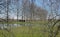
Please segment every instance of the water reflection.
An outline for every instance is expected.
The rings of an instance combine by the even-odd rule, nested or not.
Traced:
[[[36,26],[33,24],[0,24],[0,29],[8,28],[12,28],[24,26]]]
[[[20,27],[22,25],[18,24],[0,24],[0,29],[9,28],[16,27]]]

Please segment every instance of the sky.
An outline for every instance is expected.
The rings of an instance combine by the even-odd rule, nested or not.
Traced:
[[[13,11],[10,11],[13,14],[9,14],[10,15],[10,18],[14,18],[14,19],[17,19],[17,16],[16,15],[18,14],[16,13],[17,10],[15,9],[16,8],[16,5],[13,2],[11,3],[12,5],[11,6],[12,8],[9,9]],[[47,11],[50,12],[50,8],[46,4],[45,7],[43,6],[43,0],[36,0],[35,3],[38,6],[47,10]],[[5,9],[1,10],[1,7],[4,8],[0,5],[0,11],[4,12]],[[20,15],[19,15],[19,19],[21,19],[22,16],[21,16],[22,14],[21,14],[21,10],[20,13],[19,13]],[[21,2],[19,1],[19,5],[21,5]],[[46,3],[49,3],[45,0],[46,1]],[[12,12],[15,12],[14,14]],[[0,15],[2,17],[1,14]],[[4,15],[3,13],[2,15]],[[60,14],[60,12],[59,13]],[[4,0],[5,1],[5,0]],[[1,3],[1,2],[0,2]],[[13,4],[12,3],[13,3]],[[60,10],[59,10],[60,11]]]
[[[50,3],[48,2],[49,0],[47,1],[47,0],[45,0],[45,3],[43,4],[43,0],[36,0],[36,5],[42,7],[44,9],[48,11],[48,17],[51,14],[51,7],[48,6],[48,5],[45,4],[45,3],[47,3],[48,4],[49,3],[50,4]],[[58,12],[57,12],[60,15],[60,6]],[[59,16],[56,17],[58,20]],[[55,17],[55,14],[54,14]],[[44,5],[45,4],[45,5]],[[45,6],[45,7],[44,7]]]

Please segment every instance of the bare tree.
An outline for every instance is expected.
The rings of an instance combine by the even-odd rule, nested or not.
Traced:
[[[58,17],[60,14],[58,14],[59,6],[58,2],[55,0],[49,0],[49,6],[51,11],[49,12],[52,14],[50,14],[48,19],[50,19],[52,20],[49,20],[48,24],[50,24],[48,26],[50,30],[49,31],[49,37],[56,37],[57,33],[58,35],[59,28],[59,24],[57,27],[57,22],[58,24],[60,20],[57,19],[57,15]],[[57,28],[57,30],[55,32],[54,29],[55,25]]]

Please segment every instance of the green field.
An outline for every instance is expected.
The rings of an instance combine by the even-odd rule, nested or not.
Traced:
[[[17,21],[19,22],[15,21],[8,22],[10,21],[7,22],[9,23],[5,22],[0,22],[0,24],[31,24],[29,23],[34,24],[46,24],[47,22],[48,21],[43,22],[45,21],[31,21],[21,22]]]
[[[43,22],[42,20],[42,22],[40,21],[36,22],[38,21],[33,22],[35,21],[31,22],[12,22],[13,25],[14,23],[19,24],[30,24],[30,23],[34,25],[30,26],[26,26],[16,27],[13,28],[13,26],[9,31],[5,30],[0,30],[0,37],[49,37],[49,34],[48,30],[49,30],[46,25],[47,22]],[[57,36],[58,37],[60,37],[59,33]],[[11,24],[10,22],[7,24]],[[6,23],[5,22],[5,24],[6,24]]]
[[[11,30],[9,32],[5,30],[0,30],[0,37],[12,37],[10,36],[17,37],[48,37],[49,33],[45,30],[47,29],[43,27],[42,29],[42,26],[35,26],[31,27],[25,26],[21,26],[23,27],[11,28]],[[59,37],[60,37],[60,35],[56,36]]]
[[[26,26],[21,26],[23,27],[11,28],[11,31],[9,32],[5,30],[0,30],[0,37],[4,37],[2,36],[6,35],[6,37],[8,37],[12,34],[16,37],[47,37],[47,35],[48,37],[47,32],[44,32],[44,28],[42,28],[39,26],[32,26],[34,27]],[[4,35],[2,35],[3,32]],[[11,34],[11,32],[12,32],[12,33]],[[46,34],[46,35],[45,36],[45,34]]]

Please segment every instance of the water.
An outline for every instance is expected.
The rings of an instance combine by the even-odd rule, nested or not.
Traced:
[[[7,24],[0,24],[0,29],[8,28],[12,27],[10,28],[15,27],[20,27],[21,25],[20,24],[16,25],[18,24],[9,24],[7,27]]]
[[[45,25],[36,24],[38,25],[32,24],[9,24],[7,27],[7,24],[0,24],[0,29],[11,28],[21,27],[24,26],[29,26],[27,27],[31,26],[40,27],[38,26],[42,27],[45,27]]]
[[[0,29],[8,28],[12,28],[24,26],[32,26],[32,24],[8,24],[10,25],[4,24],[0,24]]]

